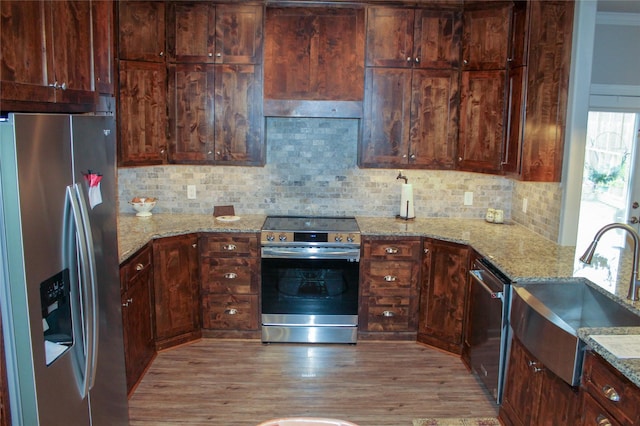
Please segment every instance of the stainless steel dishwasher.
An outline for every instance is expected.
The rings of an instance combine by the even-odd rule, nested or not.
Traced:
[[[508,355],[510,333],[509,329],[509,307],[511,288],[511,281],[486,259],[476,259],[470,272],[471,279],[469,314],[469,320],[466,335],[471,369],[475,373],[499,405],[502,400],[505,374]]]

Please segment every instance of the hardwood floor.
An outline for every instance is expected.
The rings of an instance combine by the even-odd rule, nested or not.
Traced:
[[[335,345],[263,344],[256,340],[228,340],[205,339],[160,353],[130,399],[130,426],[164,426],[168,425],[191,426],[209,425],[224,426],[239,425],[254,426],[261,422],[274,418],[293,416],[329,417],[352,421],[362,426],[411,426],[413,418],[434,417],[473,417],[496,416],[498,411],[475,379],[456,356],[446,354],[414,342],[381,342],[361,341],[354,345]]]

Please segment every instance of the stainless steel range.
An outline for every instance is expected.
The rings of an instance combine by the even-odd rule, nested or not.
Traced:
[[[266,219],[261,232],[262,278],[262,342],[326,343],[355,343],[357,339],[359,267],[360,253],[360,230],[354,217],[311,217],[271,216]]]

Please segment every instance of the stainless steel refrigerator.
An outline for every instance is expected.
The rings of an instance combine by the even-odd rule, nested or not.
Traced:
[[[0,302],[6,355],[11,417],[14,425],[126,425],[128,420],[122,329],[116,220],[117,202],[115,154],[115,126],[113,117],[57,114],[10,114],[0,124],[0,214],[0,264],[2,275]]]

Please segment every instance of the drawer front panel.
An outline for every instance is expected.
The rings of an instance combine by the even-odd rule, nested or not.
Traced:
[[[202,290],[203,294],[217,293],[257,294],[259,285],[259,267],[258,260],[254,258],[224,258],[220,259],[210,258],[202,258],[201,272],[202,286]]]
[[[362,281],[362,295],[369,296],[404,296],[409,297],[417,282],[418,267],[416,262],[402,261],[395,262],[389,261],[365,261],[364,264]]]
[[[586,352],[584,368],[583,385],[591,396],[600,403],[602,407],[619,420],[625,423],[632,424],[640,424],[640,390],[631,382],[611,367],[604,361],[599,359],[592,352]]]
[[[364,251],[363,255],[365,259],[371,258],[391,260],[418,259],[420,255],[421,244],[420,239],[404,239],[400,241],[396,240],[383,241],[383,240],[366,241],[364,245]]]
[[[415,322],[412,315],[413,307],[409,298],[405,297],[391,296],[393,297],[369,297],[363,298],[362,302],[361,318],[367,323],[362,325],[368,332],[391,332],[395,331],[402,332],[416,330]]]
[[[258,239],[256,234],[239,234],[235,235],[223,234],[221,235],[207,235],[202,237],[201,244],[201,255],[207,257],[230,257],[243,256],[258,257]]]
[[[210,294],[203,297],[203,328],[207,329],[228,330],[258,330],[258,295],[237,295],[215,294]]]

